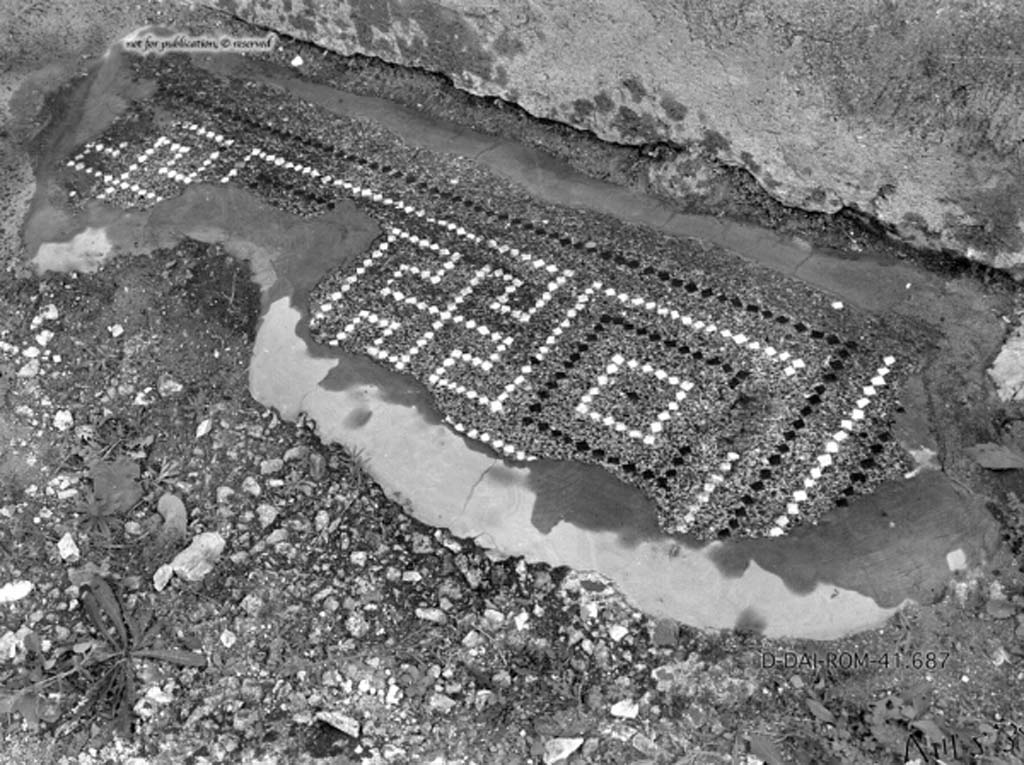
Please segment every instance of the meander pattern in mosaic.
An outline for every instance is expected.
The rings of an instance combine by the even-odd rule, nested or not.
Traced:
[[[424,383],[451,426],[513,462],[552,458],[597,463],[657,501],[666,525],[706,537],[731,533],[779,535],[903,468],[885,424],[899,364],[881,334],[845,308],[803,288],[771,298],[721,269],[716,279],[701,257],[686,258],[694,243],[647,234],[589,214],[545,208],[513,188],[455,161],[410,150],[379,130],[309,110],[309,120],[289,119],[265,92],[258,98],[201,77],[189,87],[180,74],[161,78],[156,111],[140,107],[68,159],[69,184],[79,199],[96,198],[123,207],[149,207],[195,183],[235,183],[255,189],[270,201],[304,215],[316,215],[343,197],[354,201],[381,222],[384,234],[357,263],[329,274],[309,297],[312,335],[323,344],[362,354]]]

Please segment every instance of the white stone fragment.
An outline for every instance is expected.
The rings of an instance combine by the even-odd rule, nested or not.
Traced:
[[[14,631],[8,630],[0,637],[0,661],[9,661],[14,659],[17,655],[20,646],[23,642]]]
[[[18,580],[0,586],[0,604],[6,604],[15,602],[28,596],[34,588],[34,584],[26,580]]]
[[[544,746],[543,761],[544,765],[554,765],[564,761],[580,748],[584,742],[584,739],[580,737],[562,737],[548,740]]]
[[[174,572],[173,567],[169,564],[162,564],[155,572],[153,576],[153,581],[154,589],[158,592],[163,591],[173,576]]]
[[[21,378],[31,378],[37,376],[40,370],[40,364],[38,359],[30,359],[27,363],[20,367],[16,375]]]
[[[72,413],[66,409],[61,409],[56,412],[53,417],[53,427],[60,431],[65,432],[74,426],[74,419]]]
[[[1024,401],[1024,326],[1021,326],[1008,338],[988,371],[989,376],[995,385],[997,394],[1003,402]]]
[[[189,547],[177,554],[170,565],[174,573],[180,577],[192,582],[200,581],[210,572],[222,553],[226,544],[224,539],[216,532],[203,532],[192,539]]]
[[[639,706],[637,702],[631,699],[624,699],[612,705],[609,711],[612,716],[621,719],[634,719],[638,716],[639,710]]]
[[[78,546],[70,532],[66,532],[57,543],[58,552],[62,560],[73,563],[79,559],[80,555],[80,550]]]

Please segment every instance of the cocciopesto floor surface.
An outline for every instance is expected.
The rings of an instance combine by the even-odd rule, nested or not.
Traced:
[[[511,462],[566,458],[599,465],[656,500],[664,527],[704,537],[780,535],[910,469],[890,430],[900,381],[914,370],[922,334],[902,319],[870,316],[796,282],[693,240],[675,238],[589,212],[543,204],[470,161],[410,147],[375,124],[345,119],[252,82],[235,88],[176,57],[135,60],[138,73],[158,83],[153,97],[137,102],[102,135],[66,157],[62,180],[79,205],[93,198],[126,209],[148,208],[198,183],[238,183],[299,216],[315,216],[350,198],[386,231],[361,263],[332,272],[310,293],[311,329],[317,342],[364,354],[427,385],[450,426]]]

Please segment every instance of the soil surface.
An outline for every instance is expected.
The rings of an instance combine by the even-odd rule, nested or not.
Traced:
[[[1000,278],[908,269],[922,289],[884,306],[941,331],[915,379],[900,392],[906,415],[893,423],[894,432],[997,518],[1004,544],[947,564],[954,571],[922,605],[908,604],[880,628],[832,641],[768,640],[751,628],[706,632],[635,610],[604,577],[503,554],[421,523],[371,479],[366,456],[324,439],[322,426],[301,416],[286,423],[249,393],[251,356],[268,296],[259,288],[269,277],[215,236],[155,236],[146,219],[69,201],[66,186],[49,183],[59,163],[105,128],[122,105],[81,120],[91,90],[71,86],[50,94],[20,150],[35,158],[35,215],[17,206],[6,224],[21,235],[6,253],[0,319],[0,705],[4,756],[11,762],[687,762],[1021,762],[1024,757],[1024,579],[1024,483],[1019,470],[986,471],[966,448],[992,441],[1019,450],[1024,434],[1020,408],[997,404],[983,371],[1003,338],[993,330],[1022,307]],[[871,297],[841,258],[815,257],[793,272],[811,285]],[[787,537],[776,547],[721,560],[724,568],[785,567]],[[453,122],[472,126],[483,107],[433,83]],[[607,180],[615,165],[603,147],[585,141],[571,149]],[[369,65],[322,56],[325,70],[359,75],[333,84],[356,91]],[[275,67],[312,54],[307,47],[283,47],[265,61]],[[26,264],[40,254],[74,269],[38,275]],[[529,128],[553,147],[571,140],[550,125]],[[199,14],[193,28],[212,33],[226,21]],[[517,135],[495,115],[495,132],[504,139]],[[88,135],[67,134],[67,125],[88,125]],[[152,92],[140,86],[128,98],[145,99]],[[921,504],[921,526],[935,522]],[[387,68],[384,83],[405,76]],[[866,233],[857,247],[877,245]]]

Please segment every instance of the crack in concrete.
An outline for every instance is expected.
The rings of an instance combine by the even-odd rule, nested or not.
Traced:
[[[817,256],[817,253],[811,251],[798,263],[794,266],[790,272],[791,275],[796,276],[798,271],[808,262],[813,258]]]
[[[489,472],[501,463],[501,459],[493,459],[491,464],[483,471],[470,488],[464,501],[461,510],[462,516],[466,513],[476,491],[487,476]]]
[[[471,158],[473,162],[479,162],[483,156],[495,150],[504,144],[504,140],[500,139],[495,139],[494,143],[480,150],[476,155]]]

